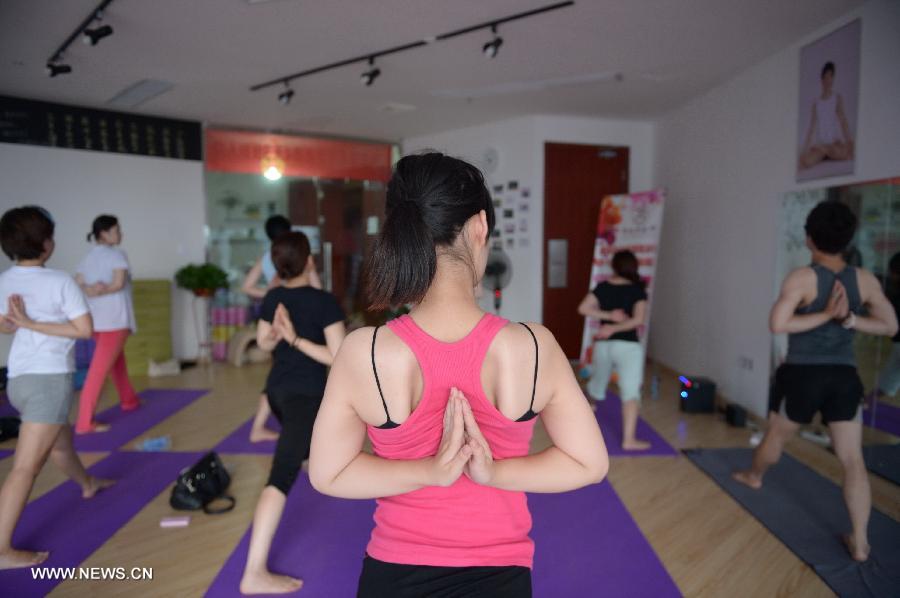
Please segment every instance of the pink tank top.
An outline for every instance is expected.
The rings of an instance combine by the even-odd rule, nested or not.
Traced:
[[[463,475],[450,487],[426,487],[406,494],[378,499],[374,517],[375,525],[367,550],[368,555],[380,561],[402,564],[459,567],[472,566],[532,566],[534,546],[528,535],[532,523],[525,494],[478,485]],[[495,460],[527,455],[535,421],[533,417],[525,421],[513,421],[502,414],[488,401],[481,384],[482,364],[492,340],[509,321],[486,313],[473,330],[460,341],[446,343],[433,338],[416,325],[411,317],[403,316],[388,323],[388,327],[412,349],[422,371],[424,384],[422,399],[406,421],[394,428],[367,427],[376,455],[389,459],[419,459],[435,455],[441,441],[443,416],[451,388],[456,387],[468,398],[479,427],[490,445]]]

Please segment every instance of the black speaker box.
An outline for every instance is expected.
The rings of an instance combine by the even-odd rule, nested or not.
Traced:
[[[729,425],[741,428],[746,427],[747,413],[745,409],[737,405],[729,404],[726,409],[726,420]]]
[[[680,398],[680,407],[681,411],[689,413],[712,413],[715,409],[715,390],[716,386],[714,382],[708,378],[687,376],[680,376],[681,385]]]

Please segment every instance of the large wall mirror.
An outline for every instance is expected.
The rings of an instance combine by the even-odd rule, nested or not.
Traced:
[[[285,176],[273,182],[257,174],[224,173],[207,171],[206,175],[207,205],[207,243],[209,260],[228,272],[231,287],[228,302],[238,304],[249,302],[239,291],[243,277],[270,245],[263,226],[267,218],[278,213],[287,217],[295,228],[307,233],[324,287],[339,298],[349,318],[362,321],[367,317],[361,277],[363,264],[370,252],[384,216],[385,204],[385,185],[378,181],[292,177]]]
[[[787,193],[781,198],[779,239],[775,283],[775,294],[789,270],[810,264],[811,256],[805,244],[804,223],[809,212],[820,200],[838,201],[850,207],[857,216],[859,223],[857,233],[845,256],[849,264],[867,269],[877,277],[896,310],[900,299],[900,274],[896,271],[900,263],[900,178],[889,179]],[[878,337],[857,333],[854,342],[858,371],[865,389],[863,400],[864,444],[896,444],[900,439],[900,337]],[[771,364],[773,373],[788,352],[786,335],[774,335]],[[817,417],[811,427],[813,432],[823,430]]]

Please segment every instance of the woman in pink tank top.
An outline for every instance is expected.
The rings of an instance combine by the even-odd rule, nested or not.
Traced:
[[[601,481],[608,471],[608,457],[601,433],[566,358],[550,331],[537,324],[514,324],[480,309],[474,293],[484,274],[495,217],[492,201],[480,171],[466,162],[437,153],[407,156],[398,162],[387,190],[387,217],[367,269],[368,288],[373,310],[409,303],[415,305],[410,314],[392,321],[384,328],[362,328],[348,335],[334,362],[314,429],[310,461],[310,482],[322,493],[344,498],[377,499],[374,527],[363,564],[358,597],[463,596],[530,597],[534,548],[526,492],[563,492]],[[532,431],[539,415],[553,445],[540,453],[528,454]],[[375,454],[362,450],[367,433]]]

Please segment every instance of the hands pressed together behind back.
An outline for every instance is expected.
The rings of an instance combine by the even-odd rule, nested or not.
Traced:
[[[474,482],[483,485],[490,485],[493,475],[493,456],[489,445],[479,428],[467,398],[457,389],[453,387],[444,413],[443,434],[437,453],[431,460],[433,485],[442,486],[451,486],[463,473]]]

